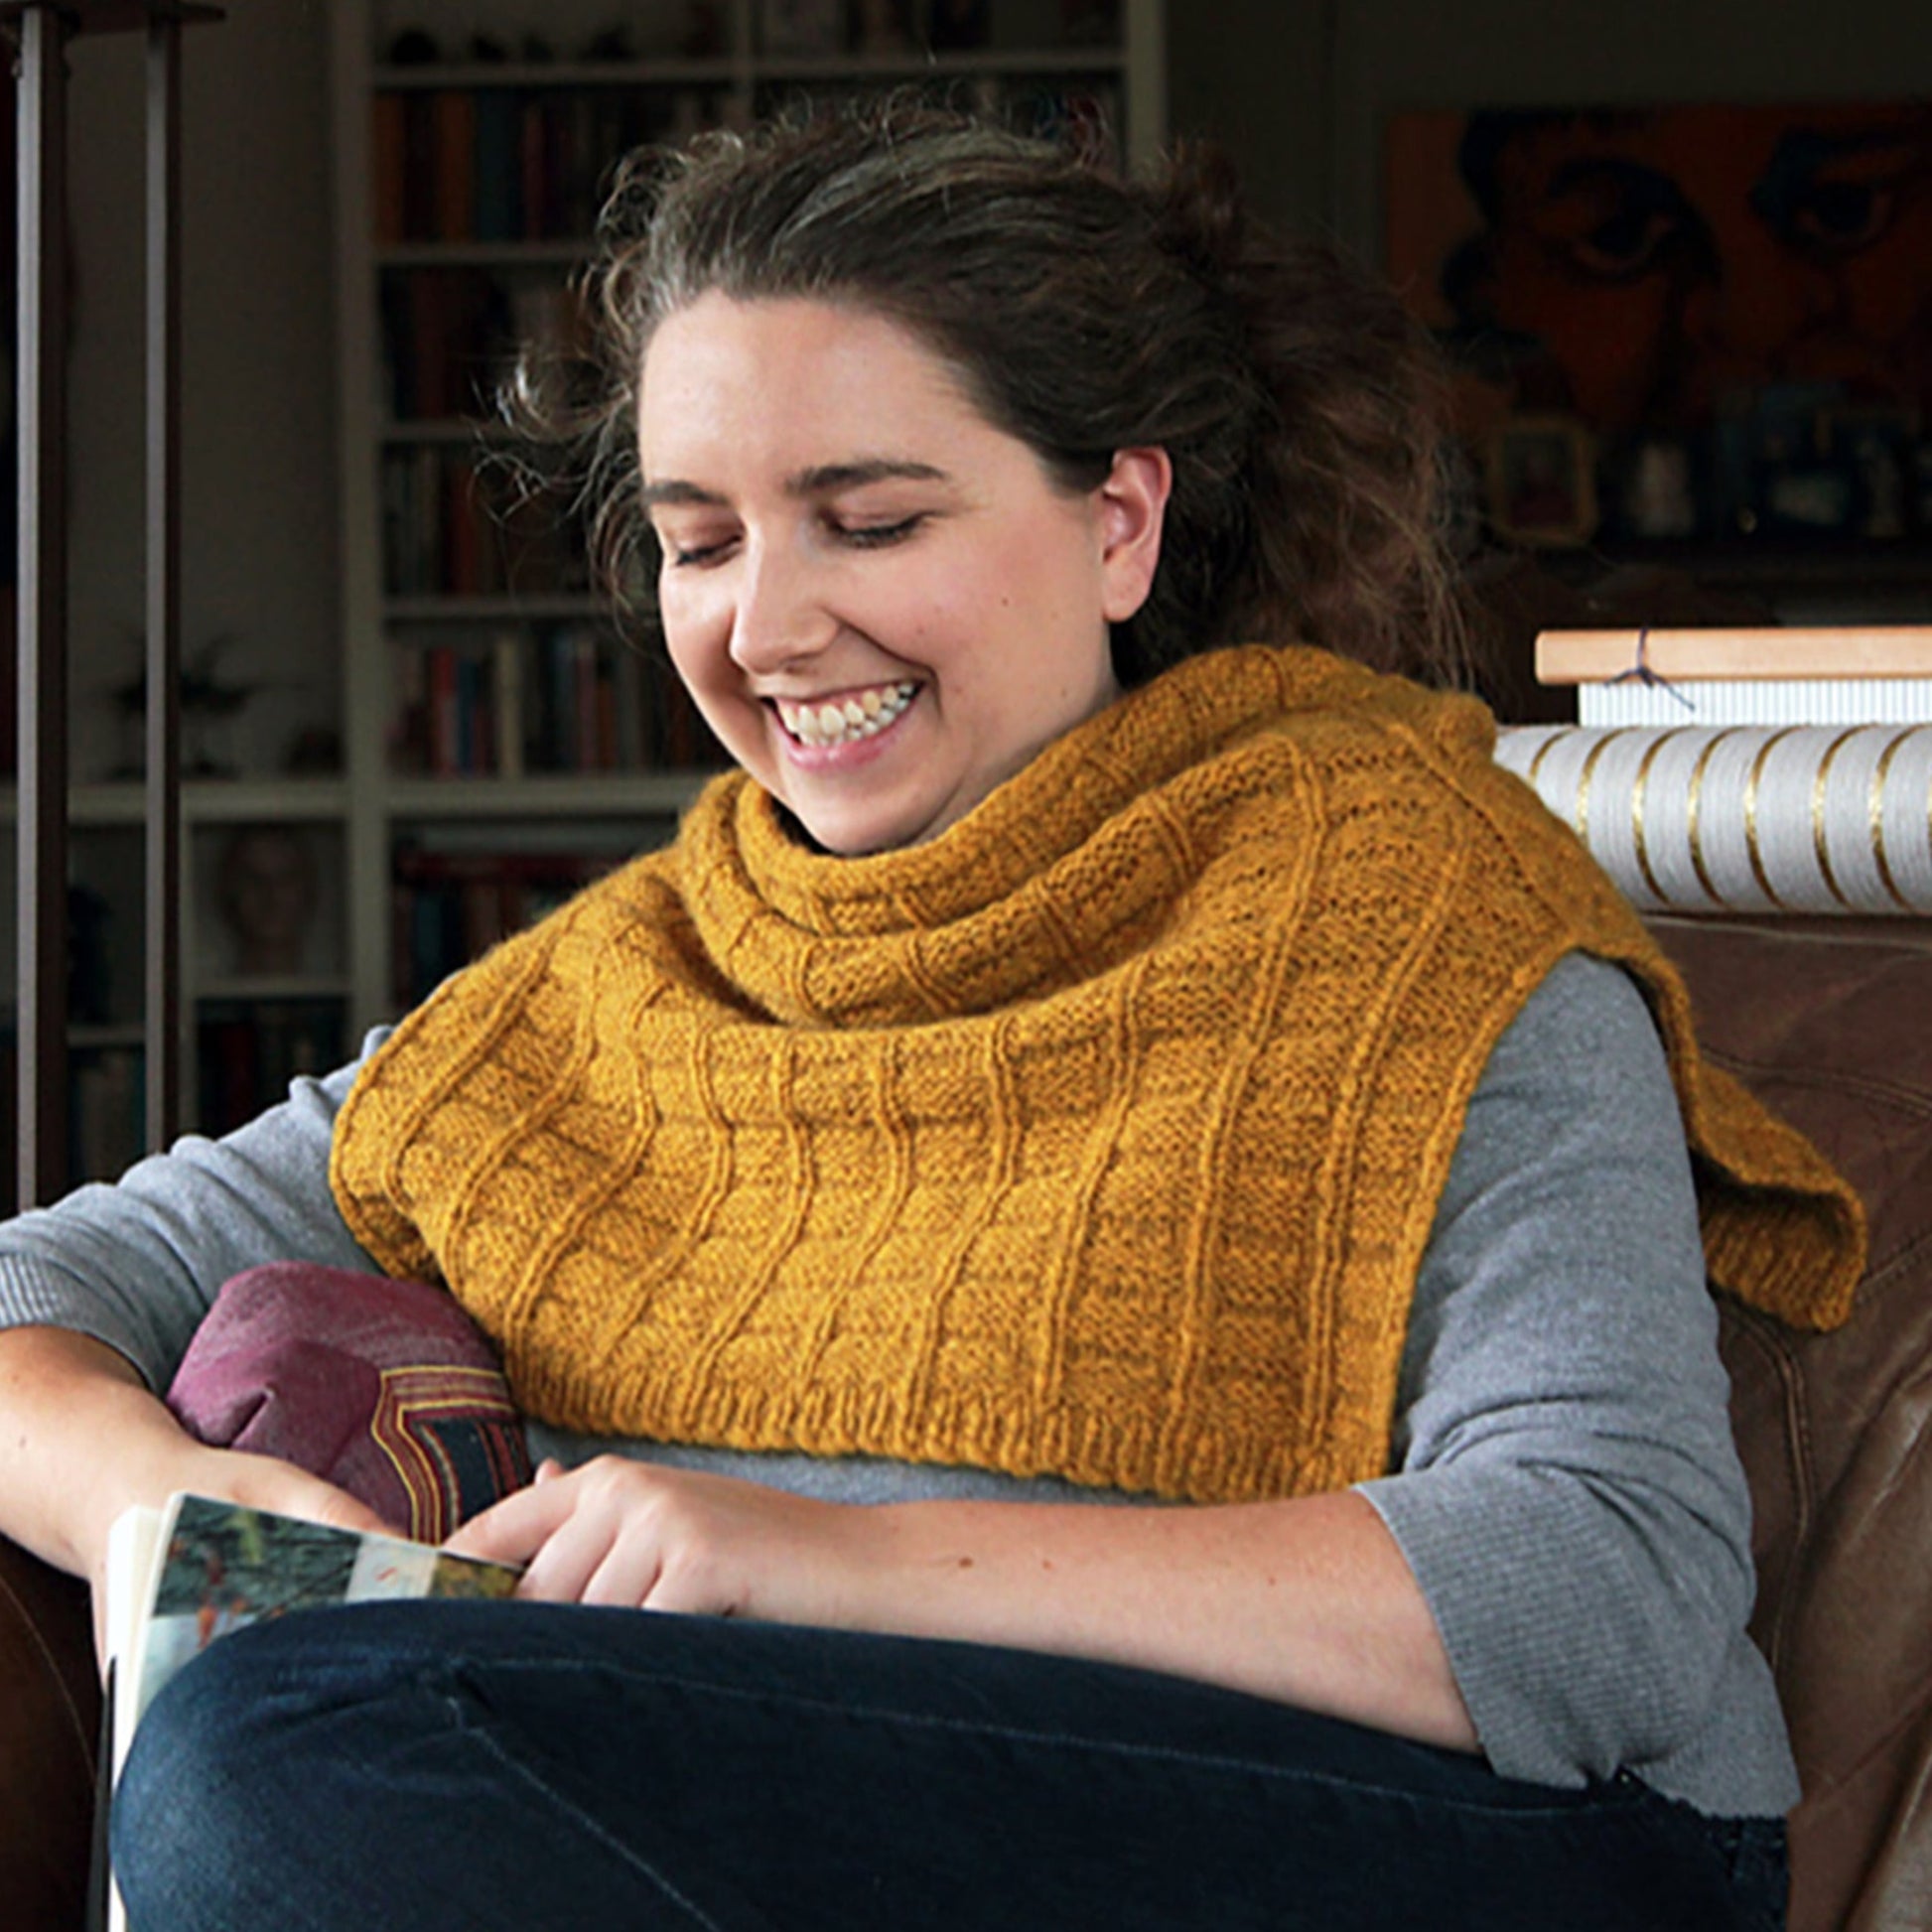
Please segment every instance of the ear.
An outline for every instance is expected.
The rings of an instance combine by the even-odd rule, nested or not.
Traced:
[[[1110,473],[1095,494],[1100,520],[1103,614],[1109,622],[1122,621],[1132,617],[1147,600],[1160,558],[1165,514],[1173,483],[1172,463],[1164,448],[1152,447],[1116,451]]]

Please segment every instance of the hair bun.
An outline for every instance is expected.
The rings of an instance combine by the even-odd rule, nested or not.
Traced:
[[[1248,245],[1248,222],[1236,165],[1223,147],[1210,140],[1188,139],[1176,144],[1161,188],[1156,220],[1163,240],[1171,250],[1209,278],[1223,278],[1243,261]]]

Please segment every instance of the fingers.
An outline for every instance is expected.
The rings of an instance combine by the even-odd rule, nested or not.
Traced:
[[[665,1576],[665,1555],[674,1533],[666,1516],[677,1486],[675,1480],[620,1458],[602,1458],[566,1473],[559,1464],[547,1463],[532,1486],[502,1500],[465,1524],[446,1544],[453,1553],[526,1565],[518,1594],[533,1599],[632,1607],[655,1604]]]

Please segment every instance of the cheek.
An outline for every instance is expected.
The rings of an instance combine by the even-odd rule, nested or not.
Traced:
[[[658,614],[667,650],[680,677],[688,684],[698,684],[716,676],[729,642],[729,621],[721,627],[717,598],[706,595],[703,585],[694,585],[672,578],[659,585]]]

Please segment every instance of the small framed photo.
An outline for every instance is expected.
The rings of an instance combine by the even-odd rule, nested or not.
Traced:
[[[1489,435],[1486,453],[1486,496],[1491,525],[1500,536],[1525,545],[1568,548],[1587,541],[1598,525],[1594,440],[1577,419],[1558,415],[1510,417]]]

